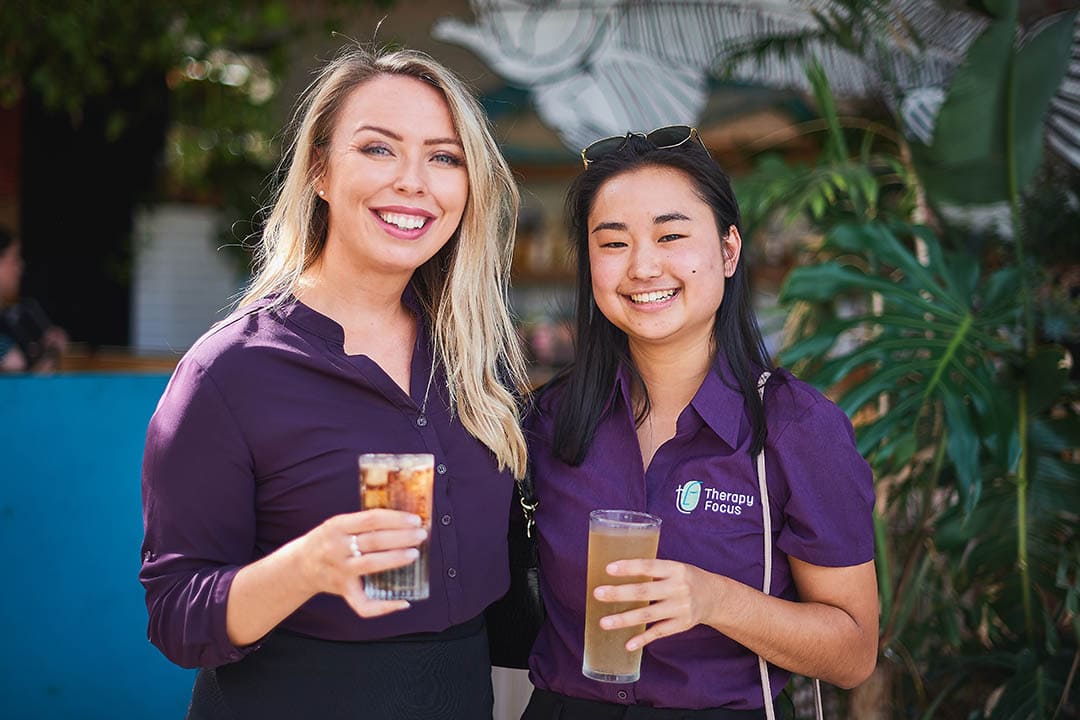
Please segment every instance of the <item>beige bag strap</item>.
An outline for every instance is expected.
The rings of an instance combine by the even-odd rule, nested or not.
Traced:
[[[763,516],[764,550],[764,573],[762,592],[768,595],[771,589],[772,563],[772,534],[771,511],[767,488],[764,446],[756,458],[756,466],[760,499]],[[775,720],[776,716],[766,660],[758,655],[758,663],[767,720]],[[819,680],[814,678],[813,683],[815,706],[815,717],[819,720],[823,720],[823,710]],[[761,375],[757,384],[760,399],[764,405],[764,387],[771,373],[765,370]]]

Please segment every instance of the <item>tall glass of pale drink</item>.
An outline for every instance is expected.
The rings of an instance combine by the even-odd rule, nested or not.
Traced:
[[[598,625],[601,618],[645,606],[648,602],[601,602],[593,596],[594,589],[601,585],[617,585],[647,582],[652,578],[640,576],[611,576],[606,571],[606,566],[613,561],[627,559],[655,559],[658,547],[661,519],[647,513],[622,510],[595,510],[590,513],[583,674],[591,679],[615,683],[635,683],[640,677],[641,648],[631,653],[624,646],[630,638],[644,631],[645,624],[620,629],[606,630]]]
[[[434,458],[432,454],[364,454],[359,457],[361,510],[386,508],[405,511],[418,515],[430,536],[434,470]],[[365,593],[370,599],[387,600],[421,600],[429,597],[429,539],[425,539],[418,547],[419,556],[412,564],[365,576],[364,581]]]

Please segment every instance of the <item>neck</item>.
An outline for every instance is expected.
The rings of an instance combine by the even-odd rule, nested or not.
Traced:
[[[678,413],[690,403],[712,365],[714,344],[710,335],[706,338],[696,338],[689,342],[654,344],[629,343],[630,356],[647,389],[652,413],[665,414]]]
[[[325,252],[302,276],[296,293],[299,299],[313,309],[333,319],[347,329],[367,325],[377,326],[407,313],[402,304],[402,296],[411,276],[393,276],[361,270],[350,266],[347,260],[331,257]]]

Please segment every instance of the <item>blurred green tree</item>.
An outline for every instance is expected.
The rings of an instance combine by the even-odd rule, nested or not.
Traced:
[[[203,202],[222,207],[225,219],[248,219],[257,210],[262,184],[279,156],[272,142],[282,121],[272,102],[287,70],[291,45],[315,28],[332,29],[348,11],[364,6],[390,6],[393,0],[328,0],[311,9],[289,0],[185,0],[169,3],[129,3],[122,0],[10,0],[0,5],[0,105],[20,109],[23,129],[20,178],[21,229],[28,266],[25,287],[40,298],[74,338],[95,344],[127,344],[132,215],[137,203],[165,199]],[[251,232],[250,224],[225,230],[235,243]]]

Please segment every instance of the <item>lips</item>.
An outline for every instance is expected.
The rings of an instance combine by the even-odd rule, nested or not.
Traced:
[[[428,212],[417,208],[397,207],[385,207],[370,210],[372,214],[383,229],[391,236],[407,240],[415,239],[423,235],[431,226],[435,216]]]

